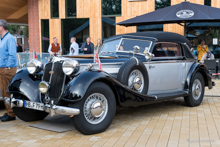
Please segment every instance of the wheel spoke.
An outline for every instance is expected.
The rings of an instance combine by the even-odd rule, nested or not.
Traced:
[[[106,98],[103,94],[99,93],[93,93],[95,94],[91,94],[86,100],[84,104],[84,108],[83,111],[85,118],[89,123],[93,124],[97,124],[101,122],[106,117],[108,110],[108,103]],[[101,110],[103,111],[100,111],[100,115],[97,116],[96,114],[94,117],[94,113],[91,112],[93,104],[96,104],[96,102],[101,103],[103,108]],[[96,108],[99,109],[101,108]],[[98,113],[99,115],[99,112]]]

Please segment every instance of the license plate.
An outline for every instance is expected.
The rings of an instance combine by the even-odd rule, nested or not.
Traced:
[[[33,109],[37,110],[44,111],[44,104],[42,103],[33,102],[29,101],[24,101],[24,107],[27,108]]]

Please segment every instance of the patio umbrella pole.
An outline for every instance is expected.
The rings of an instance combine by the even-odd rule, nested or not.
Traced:
[[[186,31],[187,31],[186,21],[184,24],[184,36],[187,37]]]

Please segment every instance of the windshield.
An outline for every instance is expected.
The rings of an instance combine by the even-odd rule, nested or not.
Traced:
[[[140,53],[146,53],[150,50],[151,42],[151,41],[146,40],[130,39],[124,38],[126,39],[122,39],[119,49],[119,51],[131,51],[135,50],[133,49],[135,46],[140,48],[139,54]]]
[[[100,53],[112,53],[118,51],[133,51],[135,46],[139,48],[140,48],[139,54],[140,53],[147,53],[150,49],[152,42],[153,41],[143,40],[135,39],[121,38],[123,39],[118,39],[104,43],[103,45]]]
[[[100,53],[109,53],[116,52],[119,46],[119,44],[121,40],[122,39],[118,39],[111,41],[107,42],[106,41],[103,45]]]
[[[34,57],[33,53],[17,53],[17,68],[22,68],[22,66],[32,59],[34,59],[33,55]],[[48,53],[36,53],[37,58],[36,59],[40,61],[44,64],[50,59],[50,54]]]

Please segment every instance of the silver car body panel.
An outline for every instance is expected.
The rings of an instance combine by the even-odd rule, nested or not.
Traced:
[[[183,91],[184,87],[188,72],[193,64],[193,62],[186,62],[186,60],[180,60],[172,61],[174,60],[168,61],[170,60],[166,61],[156,61],[146,62],[145,65],[147,69],[149,77],[149,85],[148,94],[151,95],[157,94],[166,93],[176,92]]]

